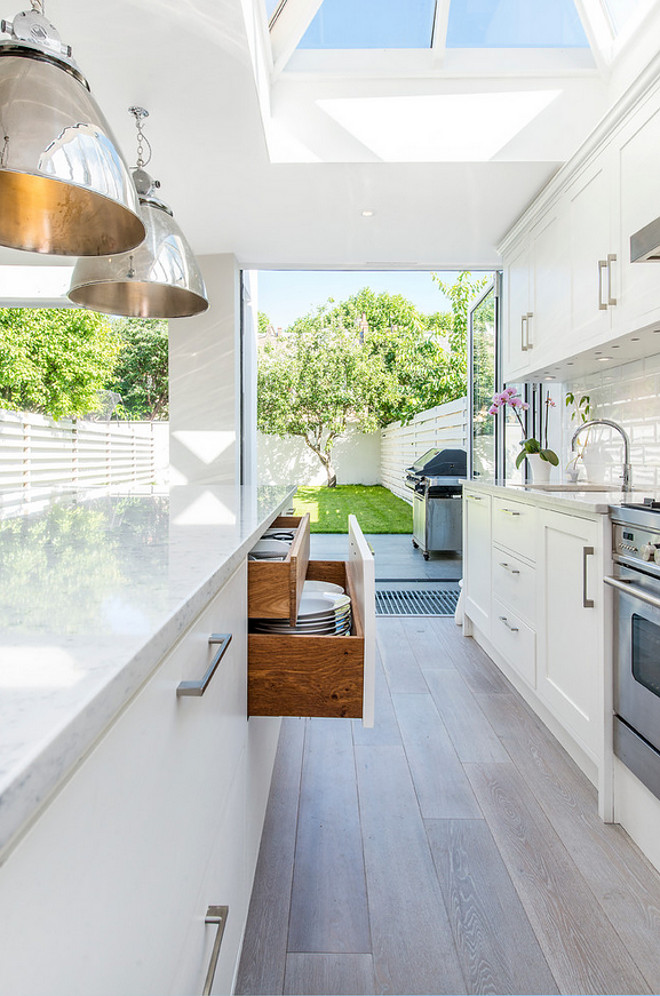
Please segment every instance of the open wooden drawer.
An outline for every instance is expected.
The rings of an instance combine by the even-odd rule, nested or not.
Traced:
[[[352,598],[352,630],[347,636],[290,635],[248,633],[248,715],[303,716],[361,718],[365,726],[373,726],[375,671],[375,577],[373,556],[354,516],[349,516],[349,548],[347,561],[309,561],[307,578],[341,584]]]
[[[248,618],[289,619],[292,625],[295,623],[309,562],[310,538],[310,517],[308,513],[301,517],[289,516],[280,516],[272,523],[271,528],[291,529],[295,527],[296,532],[287,557],[282,561],[248,561]]]

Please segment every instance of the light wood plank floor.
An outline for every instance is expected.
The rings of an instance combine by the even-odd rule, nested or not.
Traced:
[[[598,818],[593,787],[478,646],[449,619],[378,619],[377,722],[372,731],[357,722],[330,720],[284,720],[236,989],[237,993],[306,996],[468,993],[660,993],[660,878],[620,827],[604,825]]]

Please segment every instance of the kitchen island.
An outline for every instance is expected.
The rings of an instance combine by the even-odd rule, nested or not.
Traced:
[[[291,499],[294,489],[185,486],[162,493],[90,493],[59,496],[37,509],[9,508],[0,522],[2,641],[0,652],[0,697],[3,720],[0,735],[0,929],[4,938],[0,985],[1,992],[200,992],[216,928],[203,923],[207,906],[232,900],[216,979],[221,988],[231,985],[254,870],[279,725],[276,717],[246,721],[246,561],[249,548]],[[178,682],[201,677],[213,653],[209,635],[232,633],[229,649],[204,698],[177,698]],[[223,895],[200,897],[207,884]]]

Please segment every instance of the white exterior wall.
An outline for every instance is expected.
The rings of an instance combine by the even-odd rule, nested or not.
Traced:
[[[233,254],[198,257],[208,294],[209,309],[199,316],[169,321],[170,433],[170,481],[171,485],[194,484],[232,484],[238,481],[240,416],[240,272]]]
[[[395,494],[411,503],[411,492],[404,486],[405,470],[427,450],[433,448],[459,448],[467,450],[469,430],[466,397],[419,413],[410,423],[403,425],[399,422],[388,425],[381,432],[381,455],[380,482]]]
[[[299,437],[280,438],[276,436],[257,433],[258,480],[259,484],[296,484],[300,486],[324,485],[327,481],[326,473],[319,460]],[[345,437],[338,440],[333,450],[333,459],[338,484],[355,484],[376,485],[380,483],[380,433],[364,434],[352,431]]]

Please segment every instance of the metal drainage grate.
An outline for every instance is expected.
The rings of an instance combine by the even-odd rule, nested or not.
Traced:
[[[399,615],[404,616],[450,616],[454,614],[459,596],[459,588],[458,586],[439,590],[418,591],[414,590],[376,590],[376,615],[383,616]]]

